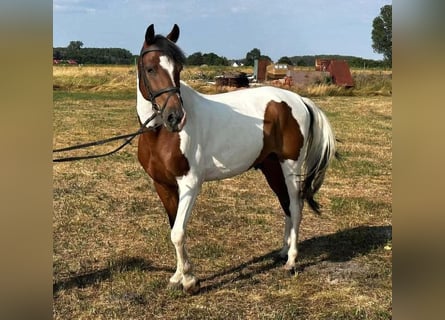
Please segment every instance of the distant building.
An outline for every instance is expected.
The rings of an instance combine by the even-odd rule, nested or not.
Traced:
[[[272,63],[269,59],[259,58],[261,59],[255,59],[254,62],[254,79],[258,82],[262,82],[266,80],[266,67]]]
[[[271,64],[266,67],[266,80],[273,80],[282,78],[286,76],[288,71],[288,70],[292,69],[292,67],[286,64]]]
[[[352,87],[354,86],[352,77],[348,63],[344,60],[326,59],[316,59],[315,64],[315,69],[318,71],[325,71],[329,72],[334,84],[341,86],[348,87]]]
[[[315,62],[315,70],[318,71],[327,71],[327,67],[329,66],[331,60],[329,59],[316,59]]]
[[[295,85],[303,86],[310,85],[316,83],[322,83],[323,80],[326,76],[327,72],[308,70],[300,70],[296,69],[298,70],[288,70],[287,75],[286,73],[287,76],[292,78],[292,83]]]
[[[332,79],[332,83],[339,86],[350,87],[354,87],[352,76],[348,64],[345,60],[327,59],[315,59],[315,71],[305,70],[300,70],[290,65],[284,64],[273,64],[269,59],[260,59],[255,61],[254,66],[254,76],[257,80],[259,82],[270,80],[284,79],[286,77],[290,77],[293,84],[306,85],[316,82],[322,82],[328,73]]]

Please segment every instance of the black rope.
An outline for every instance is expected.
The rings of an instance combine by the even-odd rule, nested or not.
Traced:
[[[146,125],[156,117],[158,113],[153,113],[153,115],[146,120],[141,126],[139,130],[133,133],[122,135],[117,136],[102,140],[87,143],[66,147],[53,150],[53,153],[63,152],[96,146],[108,143],[116,140],[125,139],[125,140],[122,144],[112,151],[101,154],[99,154],[80,156],[66,157],[53,159],[53,162],[64,162],[81,160],[86,159],[90,159],[108,156],[120,150],[130,143],[135,137],[147,131]]]

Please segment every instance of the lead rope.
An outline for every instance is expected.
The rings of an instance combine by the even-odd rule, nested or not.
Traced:
[[[116,140],[125,139],[125,141],[119,146],[113,150],[109,152],[101,154],[88,155],[84,156],[76,156],[70,157],[58,158],[51,160],[54,162],[64,162],[81,160],[86,159],[90,159],[108,156],[120,150],[130,143],[135,137],[149,130],[156,130],[157,126],[150,128],[146,128],[147,124],[155,118],[159,113],[155,112],[146,120],[136,132],[128,134],[122,135],[117,136],[102,140],[72,146],[58,149],[53,149],[53,153],[63,152],[96,146],[108,143]]]

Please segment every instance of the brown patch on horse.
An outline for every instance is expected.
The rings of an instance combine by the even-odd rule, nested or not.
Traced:
[[[173,226],[176,216],[179,199],[179,192],[176,178],[185,175],[190,169],[187,158],[183,155],[180,149],[180,141],[179,134],[171,132],[162,127],[155,131],[146,132],[139,137],[138,148],[138,159],[144,169],[154,181],[156,190],[160,198],[163,203],[169,217],[170,226]]]
[[[154,185],[157,193],[163,204],[168,216],[170,227],[173,228],[177,213],[179,198],[179,191],[177,185],[171,185],[161,184],[154,181]]]
[[[275,154],[273,153],[266,157],[262,163],[257,166],[262,172],[266,178],[267,182],[278,198],[281,206],[287,216],[290,216],[290,200],[285,180],[280,164],[280,162]]]
[[[280,162],[286,159],[297,160],[304,142],[304,138],[301,132],[299,124],[293,116],[290,107],[284,102],[280,102],[270,101],[267,106],[264,117],[263,136],[263,148],[259,156],[256,160],[253,166],[260,169],[264,174],[269,185],[279,199],[281,205],[286,215],[290,216],[290,208],[289,210],[290,201],[287,188],[281,167]]]
[[[299,124],[293,116],[291,109],[287,103],[283,102],[270,101],[267,105],[264,117],[263,134],[263,148],[259,156],[254,163],[254,166],[264,161],[264,159],[274,152],[280,161],[287,159],[297,160],[304,142],[304,138],[301,132]]]

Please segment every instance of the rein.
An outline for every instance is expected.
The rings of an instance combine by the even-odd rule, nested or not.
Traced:
[[[82,156],[78,156],[59,158],[53,159],[53,162],[64,162],[73,161],[103,157],[113,154],[120,150],[127,145],[137,136],[141,134],[150,130],[156,130],[157,127],[150,128],[146,128],[146,125],[155,118],[158,114],[156,111],[152,116],[147,119],[136,132],[128,134],[122,135],[117,136],[102,140],[72,146],[53,150],[53,153],[63,152],[85,148],[105,144],[116,140],[125,139],[123,143],[115,149],[109,152],[101,154],[90,155]]]

